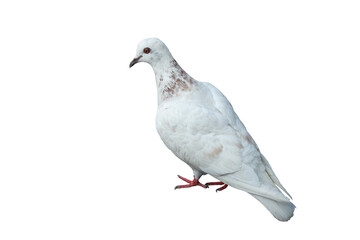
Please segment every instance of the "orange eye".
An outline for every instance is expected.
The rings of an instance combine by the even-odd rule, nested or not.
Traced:
[[[149,54],[151,50],[150,48],[146,48],[142,51],[146,54]]]

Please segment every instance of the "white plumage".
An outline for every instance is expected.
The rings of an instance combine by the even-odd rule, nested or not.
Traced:
[[[164,43],[154,37],[140,42],[138,46],[136,56],[130,64],[130,67],[139,62],[146,62],[151,65],[155,73],[158,96],[158,108],[156,120],[157,131],[165,144],[175,155],[191,167],[196,181],[204,174],[209,174],[225,184],[247,192],[260,201],[279,221],[288,221],[293,215],[295,206],[278,188],[282,190],[291,198],[276,176],[274,172],[254,141],[234,111],[228,100],[219,90],[209,83],[197,81],[185,72],[177,63]]]

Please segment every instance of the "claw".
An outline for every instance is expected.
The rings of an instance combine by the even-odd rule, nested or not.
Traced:
[[[175,191],[177,189],[193,187],[194,186],[200,186],[204,188],[208,188],[209,187],[205,185],[200,183],[198,179],[197,180],[194,175],[194,179],[192,181],[183,177],[179,175],[178,176],[179,178],[184,181],[188,183],[189,184],[182,185],[178,185],[175,187]]]
[[[224,182],[208,182],[210,183],[206,183],[205,186],[216,185],[223,185],[223,186],[217,189],[216,188],[216,192],[221,191],[227,188],[228,186],[229,185],[222,183]]]

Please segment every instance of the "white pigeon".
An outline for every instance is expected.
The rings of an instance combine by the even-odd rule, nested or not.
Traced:
[[[224,185],[217,190],[224,190],[228,185],[247,192],[263,204],[274,217],[281,221],[288,221],[293,215],[296,206],[278,189],[282,190],[291,198],[289,194],[279,181],[266,158],[262,155],[257,145],[240,120],[227,99],[218,89],[209,83],[195,80],[182,69],[173,57],[165,44],[157,38],[150,38],[142,41],[138,44],[135,58],[130,62],[130,67],[139,62],[145,62],[151,65],[155,73],[158,96],[158,107],[156,121],[157,130],[165,145],[179,158],[192,168],[194,176],[194,180],[189,180],[180,176],[178,177],[189,184],[176,186],[176,188],[183,188],[195,186],[201,186],[205,188],[209,185]],[[209,174],[220,181],[203,185],[199,182],[200,176]]]

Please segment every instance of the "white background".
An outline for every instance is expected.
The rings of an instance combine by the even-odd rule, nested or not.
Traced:
[[[221,1],[184,1],[0,1],[0,16],[0,239],[276,239],[359,239],[359,123],[360,10],[358,1]],[[262,205],[246,193],[229,188],[222,192],[198,187],[173,191],[175,186],[182,183],[177,174],[190,178],[193,171],[166,149],[158,136],[155,127],[157,100],[154,76],[151,66],[141,63],[129,70],[129,62],[133,59],[138,42],[147,37],[158,37],[165,42],[181,66],[197,80],[211,82],[225,94],[269,161],[282,182],[292,195],[297,208],[294,217],[287,223],[277,222]],[[204,176],[202,182],[212,181],[212,177]]]

